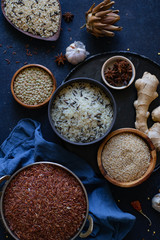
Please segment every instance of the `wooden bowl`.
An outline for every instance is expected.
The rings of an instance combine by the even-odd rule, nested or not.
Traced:
[[[56,88],[56,80],[54,76],[50,70],[44,66],[39,64],[29,64],[27,65],[26,65],[17,70],[15,74],[13,76],[11,82],[11,91],[14,98],[18,103],[24,107],[31,109],[36,109],[41,107],[47,104],[52,96]],[[36,105],[29,105],[22,102],[16,95],[14,91],[14,82],[19,73],[23,70],[28,68],[32,68],[30,67],[37,67],[46,71],[51,77],[53,81],[53,88],[51,93],[49,97],[45,99],[45,101]]]
[[[117,186],[127,188],[136,186],[140,184],[146,180],[151,174],[155,167],[156,163],[156,152],[155,148],[153,144],[146,134],[143,133],[138,130],[130,128],[121,128],[123,129],[119,129],[109,134],[105,139],[100,146],[98,150],[97,159],[99,168],[102,174],[108,181]],[[127,182],[121,182],[109,176],[103,165],[102,160],[102,153],[104,148],[107,143],[112,137],[123,133],[132,133],[138,136],[144,140],[148,146],[151,154],[150,164],[146,172],[138,179],[133,181]]]
[[[61,23],[62,17],[61,6],[59,0],[56,1],[59,3],[60,13],[60,17],[58,29],[57,31],[53,36],[49,37],[42,37],[38,35],[35,35],[26,31],[24,31],[15,26],[7,16],[5,12],[5,0],[1,0],[1,6],[2,12],[6,20],[16,29],[20,32],[30,37],[41,40],[50,41],[56,41],[59,37],[61,29]]]
[[[110,58],[105,61],[102,67],[101,71],[101,75],[104,82],[107,86],[113,89],[117,90],[121,90],[125,89],[130,86],[133,82],[134,81],[136,72],[135,73],[135,68],[132,62],[127,58],[123,56],[114,56]],[[127,62],[131,67],[132,71],[132,75],[128,84],[126,85],[121,86],[117,87],[119,86],[114,86],[109,83],[105,77],[105,72],[108,68],[112,68],[114,64],[117,60],[123,60]]]

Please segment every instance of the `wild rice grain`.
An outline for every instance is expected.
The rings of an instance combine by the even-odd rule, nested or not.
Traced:
[[[45,37],[50,37],[56,33],[58,29],[59,25],[60,15],[60,7],[58,1],[54,0],[36,0],[38,1],[32,0],[5,0],[5,12],[10,21],[18,28],[26,32],[28,32],[32,34],[39,35],[42,37],[47,38]]]
[[[73,83],[60,91],[60,92],[54,101],[51,111],[51,116],[54,122],[56,128],[59,133],[71,141],[76,142],[90,142],[103,136],[110,126],[113,118],[113,109],[110,100],[102,90],[98,87],[93,84],[90,84],[86,82],[81,82],[79,83]]]
[[[131,133],[124,133],[113,136],[109,141],[108,141],[104,147],[102,154],[102,163],[109,176],[121,182],[129,182],[140,178],[147,170],[149,166],[151,157],[150,152],[148,146],[143,140],[143,139],[136,135]]]

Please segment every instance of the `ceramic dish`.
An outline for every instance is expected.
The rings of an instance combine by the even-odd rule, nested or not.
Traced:
[[[87,193],[85,187],[77,176],[69,169],[59,164],[51,162],[37,162],[22,168],[15,172],[12,176],[6,175],[0,178],[0,183],[7,180],[3,188],[0,203],[1,215],[2,221],[6,229],[15,240],[24,239],[24,234],[22,229],[15,228],[11,230],[9,223],[10,222],[15,226],[21,225],[25,226],[31,225],[29,229],[25,230],[27,235],[30,235],[27,239],[31,239],[32,235],[35,240],[37,235],[40,235],[39,231],[46,233],[45,239],[50,239],[46,237],[56,233],[60,236],[65,234],[65,239],[72,240],[76,239],[78,237],[85,238],[90,235],[93,229],[93,220],[89,213],[89,206]],[[11,216],[9,218],[9,222],[6,219],[8,216],[4,209],[16,207],[14,213],[17,217]],[[40,221],[41,229],[37,231],[37,224],[39,218],[44,220],[46,217],[48,221]],[[82,232],[87,220],[90,222],[87,230]],[[6,200],[8,196],[13,204],[13,198],[14,200],[14,204],[9,206]],[[37,189],[40,184],[44,191]],[[65,222],[68,217],[68,224],[61,226]],[[65,182],[60,184],[57,178]],[[44,192],[48,191],[48,196],[46,197]],[[55,225],[54,225],[52,217],[55,218]],[[71,191],[75,196],[69,195]],[[41,210],[43,204],[45,210]],[[45,181],[46,184],[43,185],[42,181]],[[80,200],[83,208],[79,204]],[[80,221],[76,220],[79,216]],[[73,218],[73,216],[78,216],[77,218]],[[25,178],[25,186],[23,182]],[[61,191],[58,191],[60,186]],[[77,208],[74,207],[74,203],[77,207]],[[26,209],[23,212],[22,208]],[[46,227],[49,229],[42,229]],[[79,225],[78,229],[75,228]],[[54,182],[54,188],[52,185]],[[80,206],[79,208],[76,203]],[[27,175],[27,178],[24,177]],[[77,193],[78,190],[79,196]]]
[[[127,188],[136,186],[140,184],[146,180],[151,174],[155,167],[156,163],[156,151],[154,146],[149,138],[143,133],[138,130],[130,128],[123,128],[113,131],[115,132],[110,133],[102,143],[99,148],[97,157],[98,163],[99,168],[102,174],[107,180],[113,184],[118,186]],[[132,136],[136,137],[136,142],[138,138],[138,142],[135,144],[139,144],[139,141],[146,145],[149,155],[148,164],[144,163],[144,156],[143,152],[147,149],[140,146],[139,152],[133,147],[136,145],[132,145],[133,149],[128,147],[128,148],[121,150],[122,143],[120,138],[118,140],[120,144],[115,143],[114,149],[108,148],[106,151],[105,148],[108,143],[108,147],[114,145],[115,137],[119,136],[121,138],[122,134],[128,134]],[[132,173],[130,166],[133,169],[137,168],[137,171],[135,171],[134,176],[135,180],[122,181],[118,179],[120,174],[122,173],[121,177],[122,179],[127,178],[131,178]],[[110,160],[111,161],[107,160],[107,168],[104,159],[110,159],[110,156],[113,156],[114,153],[114,161]],[[145,164],[146,164],[145,170],[142,174],[137,166],[142,166],[142,171]],[[108,175],[108,172],[112,173],[114,172],[116,177],[114,179],[113,174]],[[121,168],[123,168],[126,167],[125,173]],[[133,153],[137,154],[132,159]],[[121,161],[120,157],[124,160]],[[121,155],[117,157],[119,153]],[[117,163],[116,159],[119,159]],[[136,161],[131,161],[134,159]],[[140,159],[138,163],[139,157]],[[136,164],[134,167],[134,163]],[[134,140],[135,143],[135,137]],[[112,152],[109,151],[112,150]]]
[[[30,37],[41,40],[48,41],[56,41],[59,37],[61,29],[61,18],[62,20],[61,6],[59,0],[57,0],[57,1],[59,5],[60,12],[60,16],[58,28],[57,32],[52,35],[53,36],[47,37],[41,37],[40,35],[36,35],[28,32],[26,31],[24,31],[13,24],[11,20],[10,20],[6,14],[5,9],[5,0],[2,0],[1,2],[1,6],[2,12],[6,20],[16,29],[20,32]]]
[[[107,86],[113,89],[120,90],[124,89],[130,86],[133,82],[135,78],[135,68],[132,62],[127,58],[123,56],[117,55],[115,56],[113,56],[105,61],[102,67],[101,71],[101,75],[104,82]],[[106,76],[106,72],[108,72],[108,75]],[[121,67],[122,64],[121,64],[123,61],[123,66]],[[107,77],[108,76],[108,80],[107,82]],[[113,85],[110,83],[113,82]],[[124,67],[124,63],[126,64]],[[111,74],[111,78],[110,76]],[[110,81],[109,79],[110,77]],[[118,79],[120,80],[117,80]]]
[[[51,126],[55,133],[63,140],[69,143],[77,145],[87,145],[95,143],[103,139],[111,130],[114,124],[116,117],[116,103],[112,95],[108,89],[102,84],[93,79],[85,78],[77,78],[66,82],[58,88],[53,95],[49,103],[48,110],[48,115]]]
[[[22,67],[13,75],[11,83],[11,91],[14,98],[18,103],[24,107],[28,108],[33,109],[39,108],[47,104],[49,101],[56,88],[56,81],[54,76],[51,71],[47,68],[41,65],[37,64],[29,64]],[[19,94],[16,92],[19,87],[14,84],[17,84],[17,81],[22,82],[18,84],[20,84],[22,89],[18,90]],[[29,77],[25,76],[24,77],[26,71],[28,71]],[[39,75],[36,76],[36,71],[38,70],[40,71]],[[31,70],[35,71],[35,76],[33,76],[33,72],[31,75]],[[47,78],[48,84],[48,90],[47,87],[45,78]],[[27,97],[28,101],[22,99],[25,99],[25,95],[27,95]],[[31,98],[36,99],[37,98],[37,100],[33,100],[31,103]],[[43,79],[42,75],[43,73],[44,75],[44,79]],[[40,77],[42,78],[42,82],[40,81]],[[36,98],[35,98],[34,91],[36,95]],[[24,89],[26,89],[26,94],[24,90]],[[18,97],[20,93],[21,97]],[[44,97],[40,99],[40,96]],[[21,81],[22,77],[24,79]],[[38,101],[36,102],[34,104],[34,101]],[[15,85],[16,87],[16,89],[15,90]],[[19,79],[19,80],[16,79],[20,78]]]

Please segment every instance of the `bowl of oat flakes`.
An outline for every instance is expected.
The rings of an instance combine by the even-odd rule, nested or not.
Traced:
[[[48,114],[50,123],[52,128],[57,135],[63,140],[69,143],[77,145],[87,145],[95,143],[101,140],[108,135],[112,128],[114,124],[116,117],[116,103],[113,96],[109,90],[105,86],[99,82],[93,79],[81,77],[69,80],[60,86],[54,93],[49,103],[48,108]]]
[[[56,88],[56,81],[54,76],[51,71],[47,68],[41,65],[37,64],[28,64],[17,70],[12,79],[11,84],[11,91],[14,98],[18,103],[24,107],[32,109],[39,108],[47,104],[49,101]]]
[[[97,159],[99,168],[103,176],[110,182],[115,185],[122,187],[133,187],[138,185],[144,182],[150,176],[153,171],[156,164],[156,152],[155,148],[153,144],[146,134],[136,129],[130,128],[123,128],[114,131],[107,136],[104,140],[100,146],[98,150]]]

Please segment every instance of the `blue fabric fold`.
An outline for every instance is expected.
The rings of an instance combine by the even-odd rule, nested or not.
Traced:
[[[0,148],[0,177],[13,174],[17,170],[22,167],[37,161],[49,161],[58,163],[64,165],[76,174],[82,181],[87,191],[89,202],[89,208],[90,214],[93,218],[94,222],[94,228],[92,234],[86,240],[90,240],[94,239],[99,240],[122,240],[131,229],[133,226],[135,219],[131,214],[122,212],[117,206],[111,194],[106,180],[98,178],[88,163],[82,159],[58,145],[52,142],[47,142],[41,134],[40,123],[30,119],[22,119],[16,126],[6,140],[2,144]],[[6,239],[6,232],[0,223],[0,239]],[[8,239],[12,239],[10,236]]]

